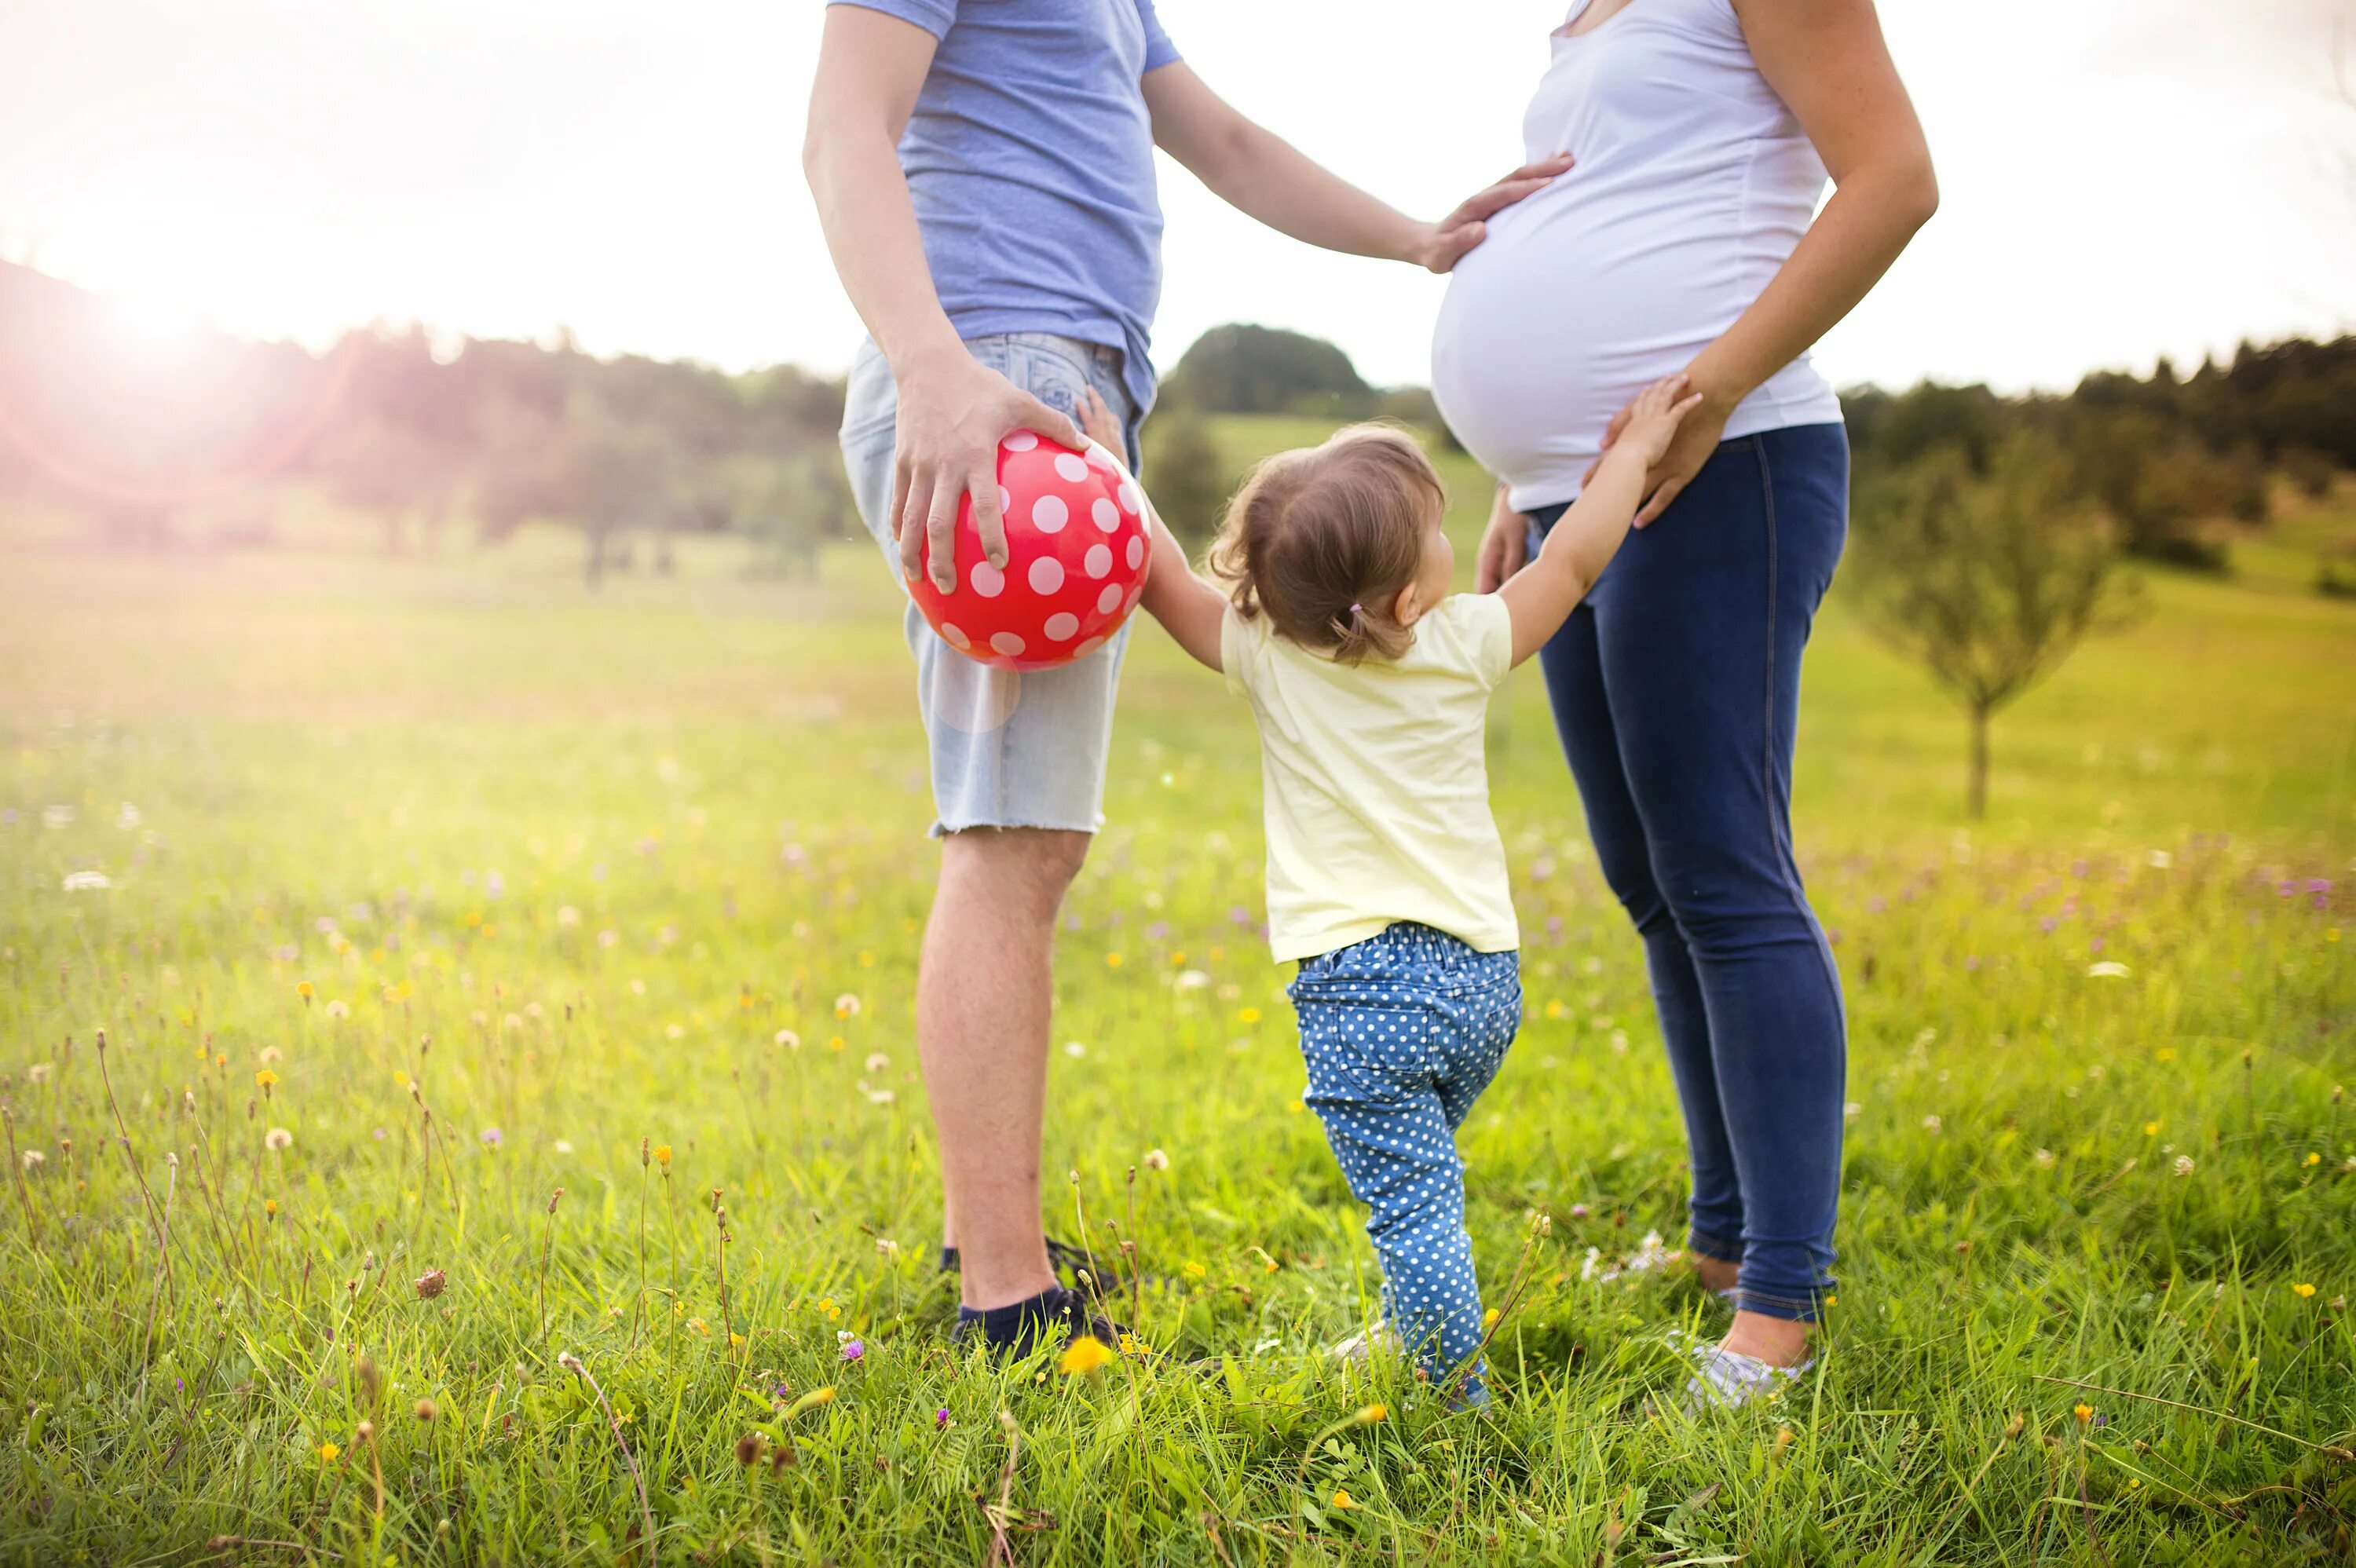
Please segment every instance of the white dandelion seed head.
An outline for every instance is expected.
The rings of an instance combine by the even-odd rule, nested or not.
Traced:
[[[882,1072],[889,1067],[891,1059],[886,1053],[880,1051],[869,1053],[864,1061],[864,1071],[873,1073]]]
[[[1143,1162],[1147,1168],[1157,1171],[1168,1170],[1171,1163],[1170,1157],[1163,1149],[1157,1147],[1148,1151],[1143,1157]]]
[[[774,1038],[775,1044],[789,1051],[798,1051],[801,1046],[801,1040],[797,1031],[789,1029],[782,1029],[777,1030]]]
[[[266,1148],[273,1152],[281,1152],[290,1147],[294,1140],[291,1131],[284,1126],[269,1128],[264,1139]]]

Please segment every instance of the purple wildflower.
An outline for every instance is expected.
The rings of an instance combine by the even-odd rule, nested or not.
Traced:
[[[862,1360],[864,1355],[864,1348],[863,1341],[854,1338],[842,1343],[840,1351],[840,1359],[845,1362],[856,1362]]]
[[[937,1429],[946,1429],[951,1423],[951,1415],[949,1411],[946,1406],[937,1409],[935,1417]]]
[[[493,1149],[498,1148],[503,1144],[503,1136],[499,1128],[492,1126],[483,1129],[480,1135],[481,1143]]]

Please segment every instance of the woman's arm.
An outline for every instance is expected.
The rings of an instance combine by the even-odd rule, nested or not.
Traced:
[[[1476,194],[1438,223],[1417,221],[1337,176],[1226,103],[1182,61],[1161,66],[1141,79],[1156,143],[1230,206],[1292,238],[1335,251],[1410,262],[1443,274],[1484,237],[1486,219],[1547,184],[1572,165],[1569,154],[1523,166]]]
[[[1791,109],[1832,176],[1835,192],[1768,286],[1737,321],[1691,361],[1687,373],[1705,400],[1679,431],[1677,441],[1648,474],[1648,498],[1634,525],[1642,528],[1660,515],[1699,469],[1721,437],[1726,420],[1745,396],[1816,342],[1869,293],[1938,206],[1936,179],[1922,127],[1890,56],[1871,0],[1731,0],[1762,76]],[[1623,410],[1605,437],[1606,447],[1617,439],[1626,416]]]

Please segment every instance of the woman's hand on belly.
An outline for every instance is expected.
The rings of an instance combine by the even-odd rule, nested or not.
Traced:
[[[1741,398],[1710,391],[1696,384],[1701,401],[1684,416],[1667,449],[1647,468],[1644,503],[1631,526],[1643,529],[1658,517],[1701,469],[1723,437],[1724,427]],[[1581,485],[1592,480],[1602,461],[1601,453],[1608,453],[1626,430],[1634,402],[1633,399],[1612,417],[1606,430],[1598,457],[1588,465]]]

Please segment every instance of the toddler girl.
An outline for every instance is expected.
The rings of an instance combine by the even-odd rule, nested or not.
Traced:
[[[1464,1403],[1485,1399],[1474,1357],[1484,1330],[1463,1216],[1462,1167],[1452,1136],[1500,1066],[1521,1017],[1516,926],[1501,839],[1489,808],[1483,747],[1487,700],[1506,674],[1554,635],[1616,550],[1640,502],[1644,476],[1691,406],[1681,375],[1655,383],[1634,403],[1628,425],[1535,560],[1493,595],[1455,593],[1441,482],[1418,445],[1403,431],[1364,424],[1261,463],[1232,502],[1203,579],[1157,517],[1144,606],[1183,647],[1248,701],[1262,738],[1268,911],[1273,956],[1300,963],[1291,986],[1308,1075],[1303,1102],[1317,1112],[1353,1193],[1371,1210],[1367,1229],[1384,1275],[1384,1320],[1437,1387],[1461,1373]]]

